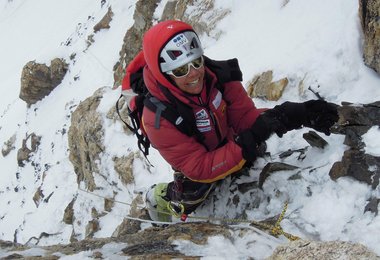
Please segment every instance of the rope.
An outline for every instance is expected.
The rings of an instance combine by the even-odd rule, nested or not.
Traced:
[[[291,241],[295,241],[301,238],[286,232],[283,230],[280,224],[284,218],[286,211],[288,207],[288,201],[286,201],[283,209],[279,217],[274,225],[256,221],[254,220],[241,219],[237,218],[233,219],[213,217],[191,216],[187,216],[187,218],[197,220],[201,220],[206,222],[239,223],[246,223],[251,224],[262,230],[269,230],[269,234],[277,238],[281,235],[285,236],[285,237]],[[128,216],[123,216],[127,219],[154,224],[166,224],[170,225],[175,223],[172,222],[168,222],[147,220]],[[109,200],[113,202],[122,204],[132,206],[132,204],[105,197],[79,188],[79,190],[85,192],[94,196]],[[173,216],[180,218],[180,214],[175,214],[172,210],[169,212],[159,211],[151,209],[153,211],[162,214]],[[141,209],[145,209],[145,207],[141,207],[137,205],[137,207]]]

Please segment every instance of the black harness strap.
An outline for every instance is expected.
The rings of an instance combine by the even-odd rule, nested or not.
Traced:
[[[193,112],[192,108],[179,100],[166,88],[163,86],[159,84],[159,87],[162,92],[169,100],[173,105],[172,107],[173,111],[174,111],[184,119],[181,123],[182,124],[184,129],[186,128],[186,134],[187,132],[189,136],[194,136],[197,140],[200,143],[208,150],[207,146],[204,143],[205,136],[199,131],[196,125],[196,121]]]
[[[123,118],[120,113],[119,103],[120,99],[124,96],[122,95],[121,94],[116,103],[116,111],[120,119],[128,128],[131,132],[135,133],[136,130],[126,122]]]
[[[155,128],[158,129],[160,128],[160,120],[162,113],[162,112],[166,110],[166,106],[160,101],[156,98],[154,97],[148,98],[144,105],[146,106],[150,106],[147,104],[151,102],[156,108],[155,119]]]
[[[144,106],[145,106],[150,110],[155,113],[155,128],[159,130],[160,124],[160,118],[162,117],[169,121],[172,124],[181,132],[187,135],[188,136],[193,136],[193,132],[189,127],[187,123],[184,119],[170,103],[161,101],[156,98],[152,96],[149,97],[144,100]]]
[[[146,159],[149,161],[147,157],[149,153],[150,142],[148,138],[144,136],[143,132],[139,132],[139,130],[141,126],[139,119],[138,113],[142,113],[142,111],[131,111],[128,107],[128,112],[130,120],[132,125],[128,124],[123,118],[120,113],[119,102],[123,95],[121,95],[117,101],[116,104],[116,111],[118,115],[121,120],[134,135],[136,135],[136,136],[138,140],[137,145],[138,143],[138,148],[142,151]],[[141,100],[136,100],[136,102],[141,102]]]

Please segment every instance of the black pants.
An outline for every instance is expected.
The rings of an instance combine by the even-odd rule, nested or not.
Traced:
[[[215,188],[222,180],[212,183],[206,183],[196,182],[191,180],[184,176],[181,172],[175,171],[174,176],[174,181],[170,182],[167,189],[166,200],[181,203],[184,207],[184,214],[189,214],[196,210],[197,207],[202,204],[202,203],[215,189]],[[242,175],[249,174],[249,169],[251,165],[246,164],[241,170],[237,172],[232,174],[233,179]]]
[[[168,184],[167,192],[166,196],[168,200],[175,202],[180,203],[184,206],[185,211],[184,212],[185,214],[189,214],[193,212],[208,196],[215,188],[215,183],[205,183],[195,182],[191,180],[186,177],[181,173],[176,171],[174,174],[174,180]]]

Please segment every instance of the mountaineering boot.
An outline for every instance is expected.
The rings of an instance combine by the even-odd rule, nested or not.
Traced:
[[[168,206],[170,202],[168,198],[166,197],[167,193],[168,183],[158,183],[160,184],[155,184],[151,186],[146,194],[146,203],[150,218],[154,221],[168,222],[172,222],[172,217],[170,212],[168,208]]]

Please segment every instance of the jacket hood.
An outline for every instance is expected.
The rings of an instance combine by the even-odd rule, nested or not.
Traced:
[[[166,87],[175,92],[179,91],[166,77],[161,71],[160,66],[160,53],[168,41],[176,35],[181,32],[188,31],[194,31],[192,27],[188,24],[180,21],[169,20],[167,21],[161,22],[154,26],[149,29],[145,34],[143,40],[143,49],[145,60],[150,71],[155,79],[162,85]]]

